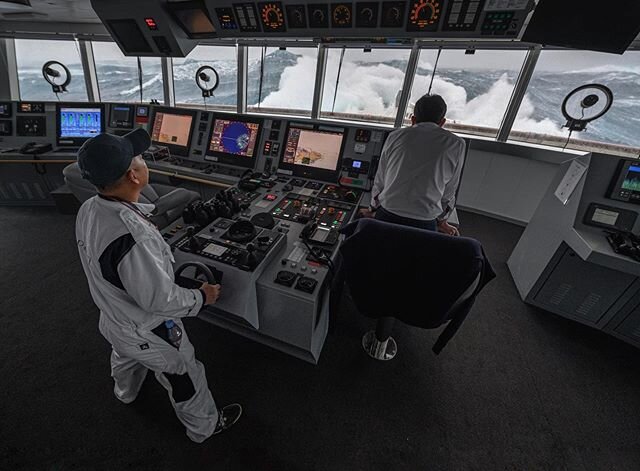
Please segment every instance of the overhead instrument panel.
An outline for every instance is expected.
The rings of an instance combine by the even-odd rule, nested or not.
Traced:
[[[333,28],[351,28],[353,23],[352,4],[350,3],[335,3],[331,5],[331,20]]]
[[[381,27],[386,28],[399,28],[403,27],[405,15],[405,9],[406,3],[401,1],[382,2],[382,10]]]
[[[443,25],[443,31],[472,31],[476,29],[479,21],[480,16],[483,11],[485,0],[452,0],[449,4]]]
[[[259,24],[257,11],[254,3],[239,3],[233,5],[238,22],[240,31],[245,32],[259,32],[261,29]]]
[[[329,28],[329,13],[327,4],[308,4],[309,26],[311,28]]]
[[[441,15],[441,0],[412,0],[410,4],[409,16],[407,26],[407,31],[437,31],[439,22]],[[463,3],[454,1],[453,3]]]
[[[265,2],[263,3],[259,3],[258,6],[260,12],[260,16],[265,33],[280,32],[286,32],[283,8],[281,2]]]
[[[305,5],[286,5],[286,11],[287,21],[289,29],[306,29],[307,25]]]
[[[419,38],[481,40],[489,36],[514,40],[519,37],[536,4],[534,0],[301,0],[258,1],[252,2],[247,0],[203,0],[209,9],[219,38],[264,38],[269,36],[319,39],[324,42],[335,43],[364,37],[365,43],[384,43],[397,44]]]
[[[355,11],[356,27],[359,28],[376,28],[378,24],[379,8],[379,2],[357,2]]]

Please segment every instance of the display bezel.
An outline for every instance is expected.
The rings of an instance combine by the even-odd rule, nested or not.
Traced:
[[[109,127],[115,129],[129,129],[133,128],[134,124],[134,105],[128,104],[111,104],[109,111]],[[119,107],[124,108],[128,108],[128,121],[129,125],[127,126],[120,124],[120,125],[115,122],[113,117],[114,109]]]
[[[76,147],[80,146],[85,142],[91,138],[89,137],[61,137],[61,110],[64,108],[89,109],[93,109],[97,108],[100,109],[100,133],[105,133],[105,106],[101,103],[83,103],[73,102],[71,103],[56,103],[55,117],[56,129],[56,145],[60,147]]]
[[[318,124],[311,125],[307,123],[289,122],[286,128],[283,141],[280,152],[278,169],[284,171],[288,174],[298,177],[324,181],[325,182],[336,183],[341,172],[345,146],[347,139],[347,129],[343,127],[337,127]],[[335,134],[342,133],[342,140],[335,170],[316,168],[298,164],[292,164],[284,162],[284,156],[286,149],[290,131],[292,128],[316,132],[322,132]]]
[[[171,154],[179,156],[188,157],[190,152],[193,134],[196,118],[196,111],[194,110],[166,107],[154,107],[150,122],[149,133],[152,139],[152,143],[156,145],[168,148]],[[181,145],[171,144],[153,140],[153,128],[155,124],[156,117],[158,113],[189,116],[192,118],[186,147]]]
[[[258,153],[260,148],[264,119],[252,116],[244,116],[233,114],[229,114],[215,113],[210,126],[204,159],[207,161],[213,161],[224,164],[246,168],[255,168],[258,158]],[[258,131],[255,143],[254,151],[252,157],[245,157],[234,154],[216,151],[210,149],[216,121],[221,119],[245,123],[258,124]]]

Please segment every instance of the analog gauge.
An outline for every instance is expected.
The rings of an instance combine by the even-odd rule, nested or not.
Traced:
[[[416,0],[412,2],[409,16],[409,20],[407,28],[410,31],[418,31],[433,30],[437,29],[437,25],[441,12],[441,0]]]
[[[309,20],[309,26],[312,28],[328,28],[329,24],[328,5],[324,4],[308,4]]]
[[[363,3],[356,3],[356,27],[361,28],[373,28],[377,27],[378,19],[378,2],[367,2]]]
[[[332,27],[339,28],[352,27],[352,8],[350,4],[333,4],[332,7]]]
[[[382,11],[382,27],[391,27],[398,28],[403,26],[404,15],[405,9],[405,2],[383,2]]]
[[[285,32],[284,17],[281,3],[279,2],[258,3],[260,15],[265,32]]]
[[[305,5],[286,5],[287,20],[289,29],[297,29],[306,28],[307,26],[305,11]]]

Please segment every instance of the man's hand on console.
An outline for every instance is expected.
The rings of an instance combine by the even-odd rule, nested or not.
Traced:
[[[357,214],[358,218],[374,218],[375,216],[375,211],[373,211],[369,209],[360,209]]]
[[[204,305],[210,305],[215,303],[218,299],[220,295],[221,290],[221,286],[218,284],[213,285],[208,283],[204,283],[201,287],[206,296]]]
[[[458,228],[454,226],[449,224],[446,220],[442,220],[437,222],[438,230],[438,231],[445,234],[453,236],[459,236],[460,234]]]

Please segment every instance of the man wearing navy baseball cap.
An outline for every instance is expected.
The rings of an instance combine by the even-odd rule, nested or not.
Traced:
[[[137,129],[122,137],[109,134],[100,134],[86,142],[78,151],[78,163],[82,176],[97,187],[98,195],[86,201],[80,209],[76,224],[76,235],[80,256],[93,299],[100,310],[99,332],[112,344],[111,373],[115,382],[114,393],[121,402],[130,403],[135,399],[149,370],[153,371],[158,381],[167,389],[172,404],[190,439],[199,443],[212,435],[227,429],[239,419],[243,409],[236,403],[218,410],[208,386],[203,365],[195,358],[194,349],[187,336],[180,318],[197,315],[202,307],[216,302],[220,294],[220,286],[205,283],[198,289],[186,289],[175,284],[172,264],[174,260],[170,249],[149,217],[155,206],[138,203],[141,191],[148,184],[149,172],[141,155],[150,145],[150,137],[144,129]]]

